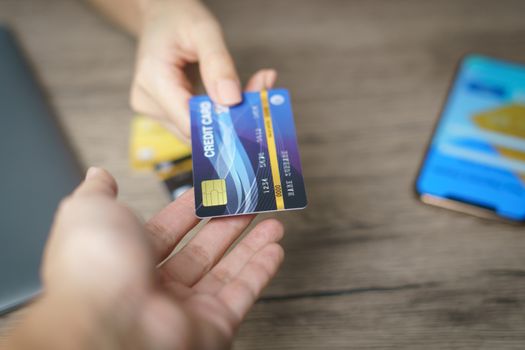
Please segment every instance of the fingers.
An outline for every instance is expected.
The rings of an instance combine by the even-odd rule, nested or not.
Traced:
[[[234,64],[233,60],[229,53],[224,40],[220,26],[215,21],[209,21],[196,27],[193,33],[202,77],[205,87],[210,97],[217,103],[225,105],[234,105],[242,102],[241,85]]]
[[[276,81],[277,77],[277,72],[273,69],[263,69],[258,71],[251,77],[246,86],[246,91],[258,91],[266,89],[269,89],[273,87]]]
[[[147,74],[150,76],[161,76],[155,84],[149,83],[144,84],[139,81],[135,82],[132,91],[131,102],[132,106],[136,111],[157,119],[178,138],[186,142],[190,141],[189,109],[188,104],[191,97],[191,88],[186,78],[180,70],[175,67],[173,72],[167,75],[173,77],[171,85],[169,79],[166,79],[166,74],[154,73],[154,71]],[[247,91],[259,91],[265,89],[269,89],[273,87],[277,78],[277,74],[275,70],[271,69],[262,69],[255,73],[248,82],[246,88]],[[150,94],[149,89],[154,89],[156,92]]]
[[[263,289],[275,275],[284,257],[284,253],[282,247],[275,242],[266,246],[254,255],[234,279],[220,290],[217,296],[238,318],[239,322],[244,318],[246,314],[255,302]]]
[[[136,112],[144,114],[151,117],[157,118],[161,121],[165,115],[166,117],[166,111],[159,104],[153,96],[148,92],[147,88],[141,86],[139,82],[134,82],[131,92],[130,103],[132,107]]]
[[[93,195],[100,195],[114,198],[117,196],[118,190],[117,184],[115,180],[111,174],[105,170],[100,168],[92,167],[88,169],[84,182],[74,191],[73,196],[77,197]]]
[[[207,274],[193,287],[200,292],[210,294],[216,294],[222,287],[233,279],[242,269],[255,254],[268,245],[280,241],[283,236],[284,230],[282,224],[278,221],[273,219],[269,219],[258,224],[246,237],[242,239],[228,255],[224,258]]]
[[[152,62],[145,60],[139,63],[131,94],[131,102],[132,108],[136,111],[156,118],[167,124],[172,132],[175,131],[176,136],[184,141],[189,142],[190,136],[189,100],[192,95],[191,90],[191,86],[187,80],[181,67],[166,65],[161,62]]]
[[[164,72],[159,72],[154,80],[154,91],[158,102],[166,112],[169,121],[173,123],[180,132],[185,140],[190,140],[190,124],[189,101],[192,95],[183,71],[178,68],[174,68],[170,71]]]
[[[192,286],[197,282],[217,263],[234,241],[238,238],[251,222],[255,216],[244,216],[230,217],[210,220],[196,236],[179,252],[165,262],[161,267],[164,273],[172,279],[180,282],[187,286]]]
[[[193,190],[188,190],[181,196],[174,201],[148,221],[145,226],[152,238],[155,256],[159,264],[162,261],[169,255],[184,236],[194,227],[198,224],[199,220],[195,215],[194,210],[194,195]]]

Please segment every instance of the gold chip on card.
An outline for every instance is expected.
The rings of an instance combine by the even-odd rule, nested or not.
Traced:
[[[216,180],[207,180],[201,182],[202,194],[202,202],[205,207],[225,205],[227,204],[227,197],[226,184],[224,179],[218,179]]]

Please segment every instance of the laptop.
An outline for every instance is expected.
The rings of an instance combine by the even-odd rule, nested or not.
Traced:
[[[13,35],[7,28],[0,26],[0,314],[5,313],[23,304],[37,295],[41,291],[40,268],[43,250],[52,222],[54,213],[60,200],[74,189],[83,178],[83,170],[75,158],[46,101],[44,95],[35,79],[27,62]]]

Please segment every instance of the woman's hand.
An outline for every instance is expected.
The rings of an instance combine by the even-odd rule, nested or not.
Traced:
[[[46,251],[43,265],[44,295],[30,307],[26,317],[8,341],[8,349],[225,349],[231,345],[234,333],[264,287],[274,276],[283,258],[283,250],[277,243],[283,235],[283,228],[277,220],[267,220],[260,223],[252,230],[225,256],[227,251],[252,221],[253,216],[248,216],[213,219],[206,223],[183,249],[172,256],[173,249],[199,221],[194,214],[193,190],[188,191],[143,225],[130,210],[116,199],[117,187],[114,178],[104,170],[92,168],[81,186],[59,206]]]
[[[131,106],[137,111],[158,119],[182,140],[189,141],[190,135],[190,123],[188,102],[193,93],[192,86],[183,69],[190,63],[199,63],[201,77],[208,94],[215,102],[230,106],[242,102],[241,86],[233,60],[226,46],[220,25],[206,7],[199,0],[145,0],[141,6],[142,18],[142,25],[139,31],[139,48],[135,75],[131,95]],[[276,79],[276,72],[270,69],[259,71],[253,76],[249,85],[257,84],[261,89],[272,87]]]

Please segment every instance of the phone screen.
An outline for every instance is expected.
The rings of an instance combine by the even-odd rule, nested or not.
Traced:
[[[447,199],[494,211],[498,216],[517,221],[525,221],[525,66],[479,55],[469,55],[462,60],[418,176],[416,183],[416,190],[419,195],[428,195],[442,199]]]

